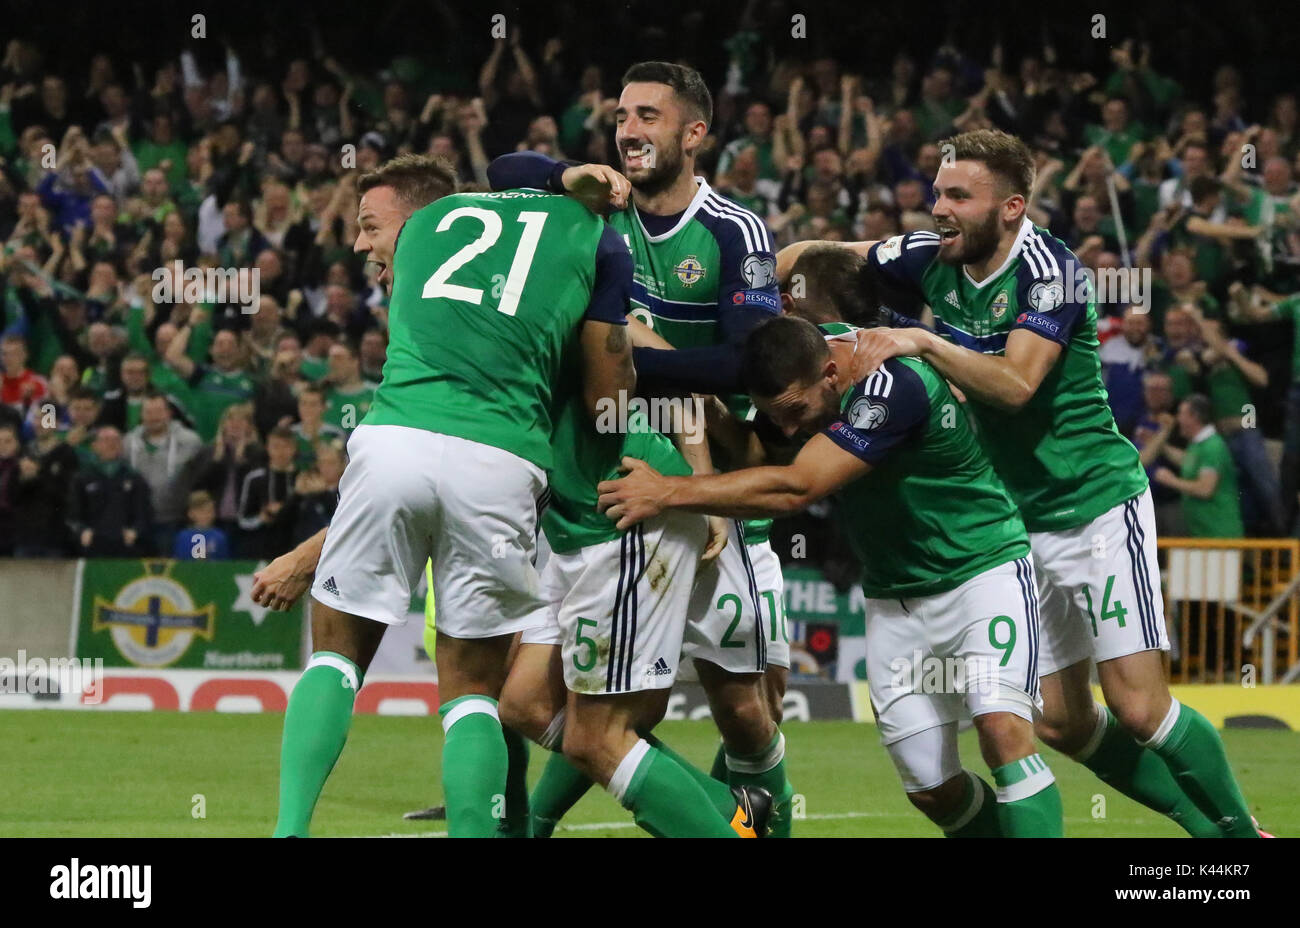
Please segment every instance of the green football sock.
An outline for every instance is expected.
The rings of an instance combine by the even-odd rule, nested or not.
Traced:
[[[1203,813],[1216,824],[1222,836],[1259,838],[1248,808],[1230,767],[1220,736],[1211,723],[1197,711],[1174,699],[1165,719],[1152,737],[1144,745],[1155,752],[1167,765],[1177,783]]]
[[[948,838],[987,838],[1003,836],[999,818],[997,797],[992,787],[980,777],[969,771],[965,771],[965,789],[959,812],[951,818],[937,824]]]
[[[1101,780],[1124,795],[1171,819],[1192,836],[1200,838],[1222,837],[1216,824],[1204,815],[1178,784],[1165,761],[1151,750],[1140,745],[1105,706],[1097,705],[1098,728],[1088,746],[1074,757]]]
[[[717,781],[724,782],[728,782],[728,770],[726,760],[726,754],[725,745],[720,742],[708,774]]]
[[[1063,837],[1063,815],[1061,798],[1052,773],[1040,756],[1036,753],[1027,757],[999,767],[991,771],[996,785],[998,818],[1003,835],[1007,837]]]
[[[794,789],[786,777],[785,756],[785,738],[778,728],[767,748],[753,755],[743,756],[726,755],[728,774],[727,782],[733,786],[749,785],[761,787],[771,793],[773,804],[770,838],[787,838],[791,836]]]
[[[363,677],[361,670],[350,660],[334,652],[318,652],[313,654],[292,692],[287,708],[282,736],[278,817],[274,837],[306,837],[314,809],[324,784],[342,751],[349,731],[355,697]]]
[[[632,812],[637,824],[656,837],[737,837],[728,817],[719,814],[695,778],[669,757],[640,739],[619,764],[609,782],[608,790],[623,806]]]
[[[523,838],[530,837],[527,777],[529,757],[528,741],[520,734],[508,728],[502,728],[507,751],[508,764],[505,794],[505,815],[501,820],[498,835],[502,837]]]
[[[737,809],[736,800],[725,781],[704,773],[653,734],[646,734],[642,736],[649,745],[670,759],[695,780],[711,801],[716,811],[729,821]]]
[[[439,710],[445,734],[442,762],[442,771],[449,837],[493,837],[497,831],[499,820],[504,814],[508,761],[506,744],[497,712],[497,700],[481,695],[471,694],[446,702]]]
[[[531,826],[533,836],[538,838],[551,837],[558,822],[586,793],[594,782],[579,771],[558,750],[550,755],[542,773],[529,798]]]

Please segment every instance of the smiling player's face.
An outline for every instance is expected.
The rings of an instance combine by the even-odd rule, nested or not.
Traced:
[[[636,188],[652,192],[667,187],[676,179],[683,166],[683,136],[686,130],[682,108],[669,85],[651,82],[631,82],[623,89],[617,110],[615,140],[623,173]]]
[[[958,161],[941,164],[934,183],[936,198],[932,211],[940,237],[939,260],[951,265],[980,263],[990,257],[997,248],[1001,231],[1000,214],[1006,200],[995,177],[983,163],[976,161]]]
[[[378,266],[380,271],[378,278],[380,285],[391,292],[392,280],[392,264],[397,236],[410,211],[404,208],[392,187],[382,186],[367,191],[360,200],[358,219],[359,230],[354,247],[355,252],[366,256],[367,261]]]

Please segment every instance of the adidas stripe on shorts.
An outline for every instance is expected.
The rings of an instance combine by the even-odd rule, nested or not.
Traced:
[[[1030,543],[1039,585],[1042,622],[1042,644],[1038,671],[1045,676],[1089,658],[1100,662],[1148,650],[1169,650],[1157,558],[1155,522],[1150,489],[1077,528],[1058,532],[1030,533]]]
[[[608,694],[670,688],[677,676],[689,599],[708,531],[705,516],[670,511],[625,531],[619,538],[566,553],[553,552],[542,571],[542,590],[545,601],[545,624],[526,631],[520,640],[525,644],[559,644],[567,689],[580,694]]]

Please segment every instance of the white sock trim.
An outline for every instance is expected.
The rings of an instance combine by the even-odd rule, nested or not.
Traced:
[[[344,659],[333,654],[325,653],[314,653],[304,669],[304,673],[313,667],[324,666],[334,668],[344,675],[354,693],[359,690],[359,682],[355,666]]]
[[[973,789],[973,798],[968,808],[959,815],[956,819],[941,826],[945,832],[954,832],[964,827],[977,816],[983,807],[984,799],[984,787],[979,777],[971,771],[963,770]]]
[[[1104,706],[1094,703],[1094,708],[1096,715],[1095,728],[1089,739],[1081,749],[1072,756],[1073,760],[1082,763],[1087,761],[1096,751],[1100,745],[1108,728],[1108,714]]]
[[[1171,697],[1171,705],[1166,715],[1151,738],[1145,741],[1138,741],[1141,746],[1154,749],[1161,747],[1168,738],[1178,720],[1181,709],[1181,704],[1177,699]]]
[[[442,723],[445,734],[459,720],[469,715],[479,713],[489,715],[499,723],[499,717],[496,703],[485,697],[470,697],[459,703],[443,716]]]
[[[756,757],[745,759],[735,757],[728,752],[725,755],[726,766],[731,771],[744,774],[755,775],[764,773],[773,768],[783,760],[785,755],[785,741],[783,733],[778,731],[776,740],[771,749]]]
[[[650,749],[650,745],[643,739],[639,739],[619,763],[608,783],[607,789],[621,805],[624,804],[624,796],[632,781],[634,774]]]
[[[1018,762],[1027,775],[1024,779],[1005,787],[997,786],[995,790],[998,803],[1014,802],[1026,799],[1049,787],[1055,782],[1053,773],[1037,753],[1022,759]]]
[[[554,717],[538,742],[539,746],[550,751],[556,751],[561,743],[565,727],[566,709],[562,707]]]

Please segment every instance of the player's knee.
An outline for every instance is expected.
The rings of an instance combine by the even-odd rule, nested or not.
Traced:
[[[540,742],[552,720],[549,707],[542,701],[526,699],[508,688],[502,692],[498,707],[498,712],[502,725],[515,731],[534,742]]]
[[[741,753],[753,753],[763,749],[773,736],[775,727],[770,708],[764,696],[755,688],[752,692],[734,693],[728,698],[711,707],[716,725],[729,749]]]
[[[934,788],[907,792],[907,797],[914,807],[932,821],[943,821],[949,819],[957,812],[963,793],[962,777],[956,777]]]
[[[1120,726],[1140,741],[1145,741],[1154,736],[1168,712],[1170,700],[1166,694],[1162,698],[1140,693],[1130,693],[1126,699],[1118,700],[1110,708]]]
[[[1062,712],[1039,716],[1034,722],[1034,732],[1037,738],[1050,747],[1067,755],[1072,755],[1085,748],[1095,729],[1095,715],[1090,711],[1086,717],[1078,717]]]
[[[974,718],[974,724],[977,730],[982,754],[986,762],[991,768],[1000,766],[1033,751],[1033,728],[1027,721],[1009,712],[992,712],[979,715]]]

